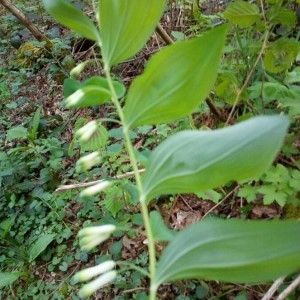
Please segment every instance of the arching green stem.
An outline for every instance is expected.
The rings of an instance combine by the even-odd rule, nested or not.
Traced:
[[[154,281],[155,277],[156,262],[155,244],[150,223],[149,211],[148,210],[146,196],[143,189],[140,172],[139,172],[137,159],[134,153],[134,148],[130,138],[129,132],[129,128],[126,122],[122,108],[120,104],[115,90],[113,85],[109,66],[105,66],[105,71],[106,77],[108,81],[109,87],[112,94],[112,100],[117,110],[122,125],[126,148],[128,152],[130,160],[135,176],[136,183],[139,194],[139,200],[145,228],[148,246],[149,256],[149,262],[150,282],[151,285]],[[154,300],[156,296],[156,288],[155,291],[150,288],[150,300]]]

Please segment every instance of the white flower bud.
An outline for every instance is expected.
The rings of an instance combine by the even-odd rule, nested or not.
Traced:
[[[86,171],[91,168],[95,165],[99,164],[101,162],[100,153],[99,151],[95,151],[85,156],[80,158],[76,163],[76,172],[81,172]]]
[[[116,265],[114,261],[110,260],[105,262],[104,262],[96,266],[85,269],[76,273],[74,277],[73,277],[75,282],[81,282],[86,281],[92,278],[97,275],[105,273],[113,269],[115,266]]]
[[[79,231],[78,235],[80,240],[79,241],[80,246],[82,250],[87,251],[88,251],[109,238],[112,232],[115,231],[116,227],[117,226],[109,224],[107,225],[98,226],[92,227],[88,227],[83,229]]]
[[[88,61],[85,61],[81,63],[72,69],[70,73],[70,76],[74,78],[75,77],[79,76],[84,69],[87,64],[90,63],[91,60],[86,60]]]
[[[110,234],[116,230],[116,226],[112,224],[106,224],[108,225],[103,225],[97,226],[87,227],[80,230],[78,234],[79,237],[95,235],[108,234]]]
[[[83,96],[84,98],[84,91],[83,93],[82,89],[80,89],[78,90],[65,99],[66,106],[70,108],[72,107],[76,107],[81,100]]]
[[[103,181],[99,183],[84,189],[80,194],[80,197],[86,197],[93,196],[98,193],[102,191],[112,185],[112,182],[110,181]]]
[[[76,132],[75,136],[83,142],[87,142],[91,138],[98,128],[97,121],[95,120],[93,121],[91,121],[82,127],[78,130]],[[75,92],[76,93],[79,91]]]
[[[111,236],[108,234],[103,234],[99,236],[88,236],[81,238],[79,243],[80,245],[81,250],[86,251],[88,251],[92,249],[96,246],[98,245],[109,238]]]
[[[85,285],[79,290],[79,297],[83,298],[87,297],[91,295],[96,291],[101,288],[110,283],[116,278],[117,274],[117,272],[115,271],[110,271],[102,275],[96,279]]]

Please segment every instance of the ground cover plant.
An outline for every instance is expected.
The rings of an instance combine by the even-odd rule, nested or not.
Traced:
[[[1,274],[1,286],[11,286],[2,294],[16,296],[15,283],[21,280],[17,293],[24,293],[25,297],[76,298],[77,282],[90,281],[82,286],[79,292],[81,298],[97,293],[95,297],[127,298],[125,291],[133,280],[132,298],[141,299],[169,298],[164,292],[170,288],[170,282],[178,283],[177,299],[202,299],[212,292],[203,280],[213,280],[217,282],[254,283],[266,282],[297,271],[299,258],[299,224],[295,221],[264,221],[222,220],[222,214],[216,218],[206,218],[189,226],[179,224],[180,232],[169,229],[165,224],[170,222],[163,211],[177,205],[179,195],[189,207],[184,195],[197,195],[196,202],[212,199],[218,208],[233,194],[232,200],[248,201],[239,211],[246,217],[251,209],[251,202],[261,199],[264,204],[277,203],[286,209],[286,214],[298,218],[296,208],[299,198],[299,168],[297,102],[299,91],[297,84],[297,66],[290,68],[299,51],[293,36],[285,40],[288,45],[270,40],[272,30],[282,19],[272,22],[277,15],[291,16],[292,8],[274,3],[249,5],[238,1],[227,7],[222,17],[233,23],[234,27],[226,25],[215,26],[207,21],[207,15],[194,16],[193,31],[172,32],[173,37],[188,40],[180,41],[152,55],[141,75],[135,78],[129,87],[115,73],[118,66],[136,54],[145,44],[157,25],[166,5],[165,1],[121,1],[93,2],[94,17],[98,26],[79,9],[64,1],[43,1],[46,10],[64,25],[98,45],[102,57],[94,59],[100,66],[100,74],[84,77],[79,77],[93,60],[84,61],[71,70],[70,77],[64,80],[64,106],[75,109],[82,108],[91,114],[74,119],[74,135],[67,146],[61,142],[57,131],[38,136],[42,118],[41,107],[37,108],[28,125],[13,126],[7,131],[6,142],[18,141],[18,145],[2,152],[3,162],[2,183],[5,188],[3,194],[2,237],[4,241],[2,260],[6,272]],[[39,270],[40,257],[48,263],[47,270],[59,276],[67,270],[67,277],[60,277],[49,289],[44,284],[52,280],[37,279],[26,270]],[[213,130],[198,129],[196,118],[207,110],[203,104],[204,100],[218,119]],[[64,177],[75,179],[77,183],[60,187],[59,194],[52,191]],[[196,12],[192,3],[178,4],[183,13]],[[124,247],[130,252],[138,242],[144,247],[133,256],[124,253]],[[242,45],[255,37],[259,42],[254,50]],[[24,217],[27,212],[25,229],[18,231],[21,221],[11,215]],[[238,45],[227,46],[228,36],[237,36]],[[106,108],[106,114],[99,118],[91,117],[100,108]],[[283,149],[277,159],[281,163],[269,168],[283,145]],[[64,168],[65,156],[72,157],[69,169]],[[80,252],[77,239],[70,243],[70,237],[78,232]],[[290,34],[297,20],[287,24],[292,28],[285,34]],[[263,36],[259,34],[265,26],[270,26]],[[147,136],[147,142],[142,145],[140,136]],[[67,254],[68,245],[72,245],[73,254]],[[196,32],[205,24],[206,33]],[[75,203],[78,207],[76,214],[70,206]],[[278,115],[281,111],[289,114],[290,118]],[[277,59],[278,51],[287,61]],[[30,237],[22,250],[25,235]],[[279,88],[282,92],[283,98],[274,92]],[[249,13],[239,15],[241,7]],[[243,290],[237,297],[247,297]],[[22,290],[26,285],[31,288],[26,292]],[[250,32],[244,36],[244,27]],[[85,270],[82,263],[91,266]],[[105,287],[113,281],[114,287]],[[239,69],[239,76],[232,75]],[[82,188],[80,195],[75,189]],[[99,176],[107,179],[95,180]],[[207,22],[201,24],[201,17]],[[258,102],[261,96],[265,102]],[[266,116],[252,117],[259,114]]]

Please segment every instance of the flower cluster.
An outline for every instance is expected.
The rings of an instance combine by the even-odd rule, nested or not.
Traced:
[[[97,278],[86,284],[79,290],[79,295],[82,299],[91,295],[98,289],[99,289],[113,281],[117,275],[117,271],[113,270],[115,267],[115,261],[110,260],[96,266],[85,269],[76,273],[73,279],[74,279],[75,283],[80,282],[87,281],[100,274]],[[79,243],[82,250],[86,251],[90,250],[102,242],[109,238],[112,233],[116,230],[116,226],[109,224],[110,225],[105,225],[85,228],[79,231],[78,235],[79,237]]]

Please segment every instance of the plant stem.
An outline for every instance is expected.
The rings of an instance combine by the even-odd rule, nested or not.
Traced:
[[[155,244],[151,227],[149,213],[147,205],[147,201],[146,196],[143,189],[140,172],[138,168],[138,163],[136,157],[134,153],[134,148],[130,138],[129,132],[129,128],[126,122],[124,114],[113,85],[109,66],[104,66],[106,77],[108,81],[109,87],[112,94],[112,100],[117,110],[121,123],[123,126],[123,133],[124,135],[126,148],[128,152],[131,164],[134,174],[136,180],[136,184],[139,192],[140,197],[139,200],[145,228],[148,244],[149,260],[150,284],[150,300],[155,300],[156,296],[156,289],[151,288],[153,284],[155,279],[156,263],[156,259]]]

